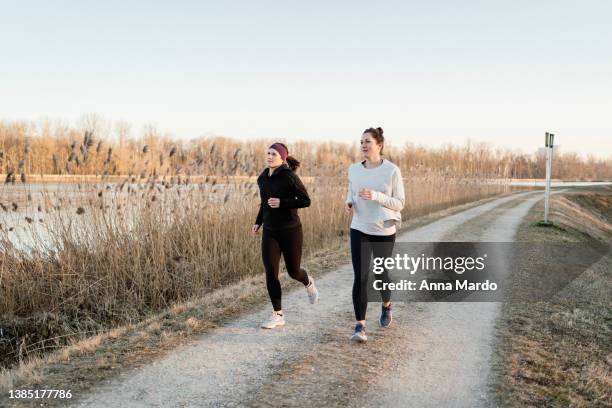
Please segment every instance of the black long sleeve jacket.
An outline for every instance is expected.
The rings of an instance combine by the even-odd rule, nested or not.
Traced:
[[[285,163],[273,172],[270,177],[268,167],[261,173],[257,180],[259,188],[261,202],[259,211],[255,224],[260,225],[269,230],[279,230],[293,228],[300,226],[301,222],[297,212],[297,208],[304,208],[310,206],[311,201],[305,187],[300,179],[295,172],[290,169]],[[280,198],[280,204],[279,208],[272,208],[267,203],[269,198]]]

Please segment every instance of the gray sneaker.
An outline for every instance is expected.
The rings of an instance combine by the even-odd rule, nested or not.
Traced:
[[[367,337],[365,331],[365,327],[361,324],[358,323],[355,328],[353,335],[351,336],[351,340],[353,341],[362,343],[367,341]]]
[[[381,327],[387,327],[391,324],[392,320],[392,316],[391,305],[390,303],[388,307],[385,307],[383,304],[382,307],[381,313],[379,321]]]

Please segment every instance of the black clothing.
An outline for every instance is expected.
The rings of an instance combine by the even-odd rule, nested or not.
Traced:
[[[257,180],[260,192],[261,203],[255,224],[262,225],[264,229],[277,231],[278,230],[294,228],[302,225],[297,212],[298,208],[309,207],[311,202],[305,187],[298,176],[284,163],[269,176],[269,169],[267,168],[261,173]],[[267,202],[269,198],[280,198],[280,204],[279,208],[271,208]]]
[[[269,295],[275,311],[282,310],[281,300],[282,293],[279,277],[280,257],[282,253],[289,276],[307,286],[310,280],[305,270],[300,268],[303,240],[303,234],[300,219],[296,209],[310,206],[311,202],[305,187],[297,175],[284,163],[270,175],[268,167],[261,173],[257,180],[260,192],[261,203],[255,224],[263,226],[263,231],[261,247],[262,251],[262,258],[266,275],[266,283]],[[268,205],[268,198],[280,198],[280,204],[278,208],[273,208]]]
[[[269,295],[275,311],[282,310],[281,302],[282,294],[280,282],[278,278],[279,274],[280,255],[283,254],[288,274],[294,279],[305,285],[309,285],[309,278],[305,270],[300,268],[302,251],[303,235],[301,226],[293,228],[275,231],[264,228],[262,236],[262,259],[264,264],[266,275],[266,283]]]
[[[371,246],[370,243],[379,242],[384,242],[395,243],[395,234],[384,236],[366,234],[358,230],[350,228],[350,242],[353,268],[354,270],[354,282],[352,291],[352,295],[355,315],[357,321],[365,320],[368,300],[367,298],[368,280],[370,273],[370,264],[373,257],[382,257],[386,258],[392,256],[393,245],[379,245]],[[390,302],[391,294],[389,289],[380,291],[383,302]],[[378,275],[377,279],[381,279],[384,283],[389,283],[390,279],[386,267],[382,274]]]

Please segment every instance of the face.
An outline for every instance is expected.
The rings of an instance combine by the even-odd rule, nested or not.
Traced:
[[[279,166],[283,163],[283,161],[280,155],[275,149],[269,148],[267,151],[267,157],[266,161],[269,168],[275,168]]]
[[[361,143],[361,151],[364,158],[370,158],[379,156],[382,146],[374,139],[370,133],[364,133],[361,138],[360,145]]]

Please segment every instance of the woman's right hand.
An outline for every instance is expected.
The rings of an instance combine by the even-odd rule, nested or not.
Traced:
[[[345,201],[345,212],[348,214],[352,213],[353,209],[352,207],[352,203],[346,203]]]
[[[256,224],[255,223],[252,227],[252,234],[258,234],[260,227],[260,225]]]

